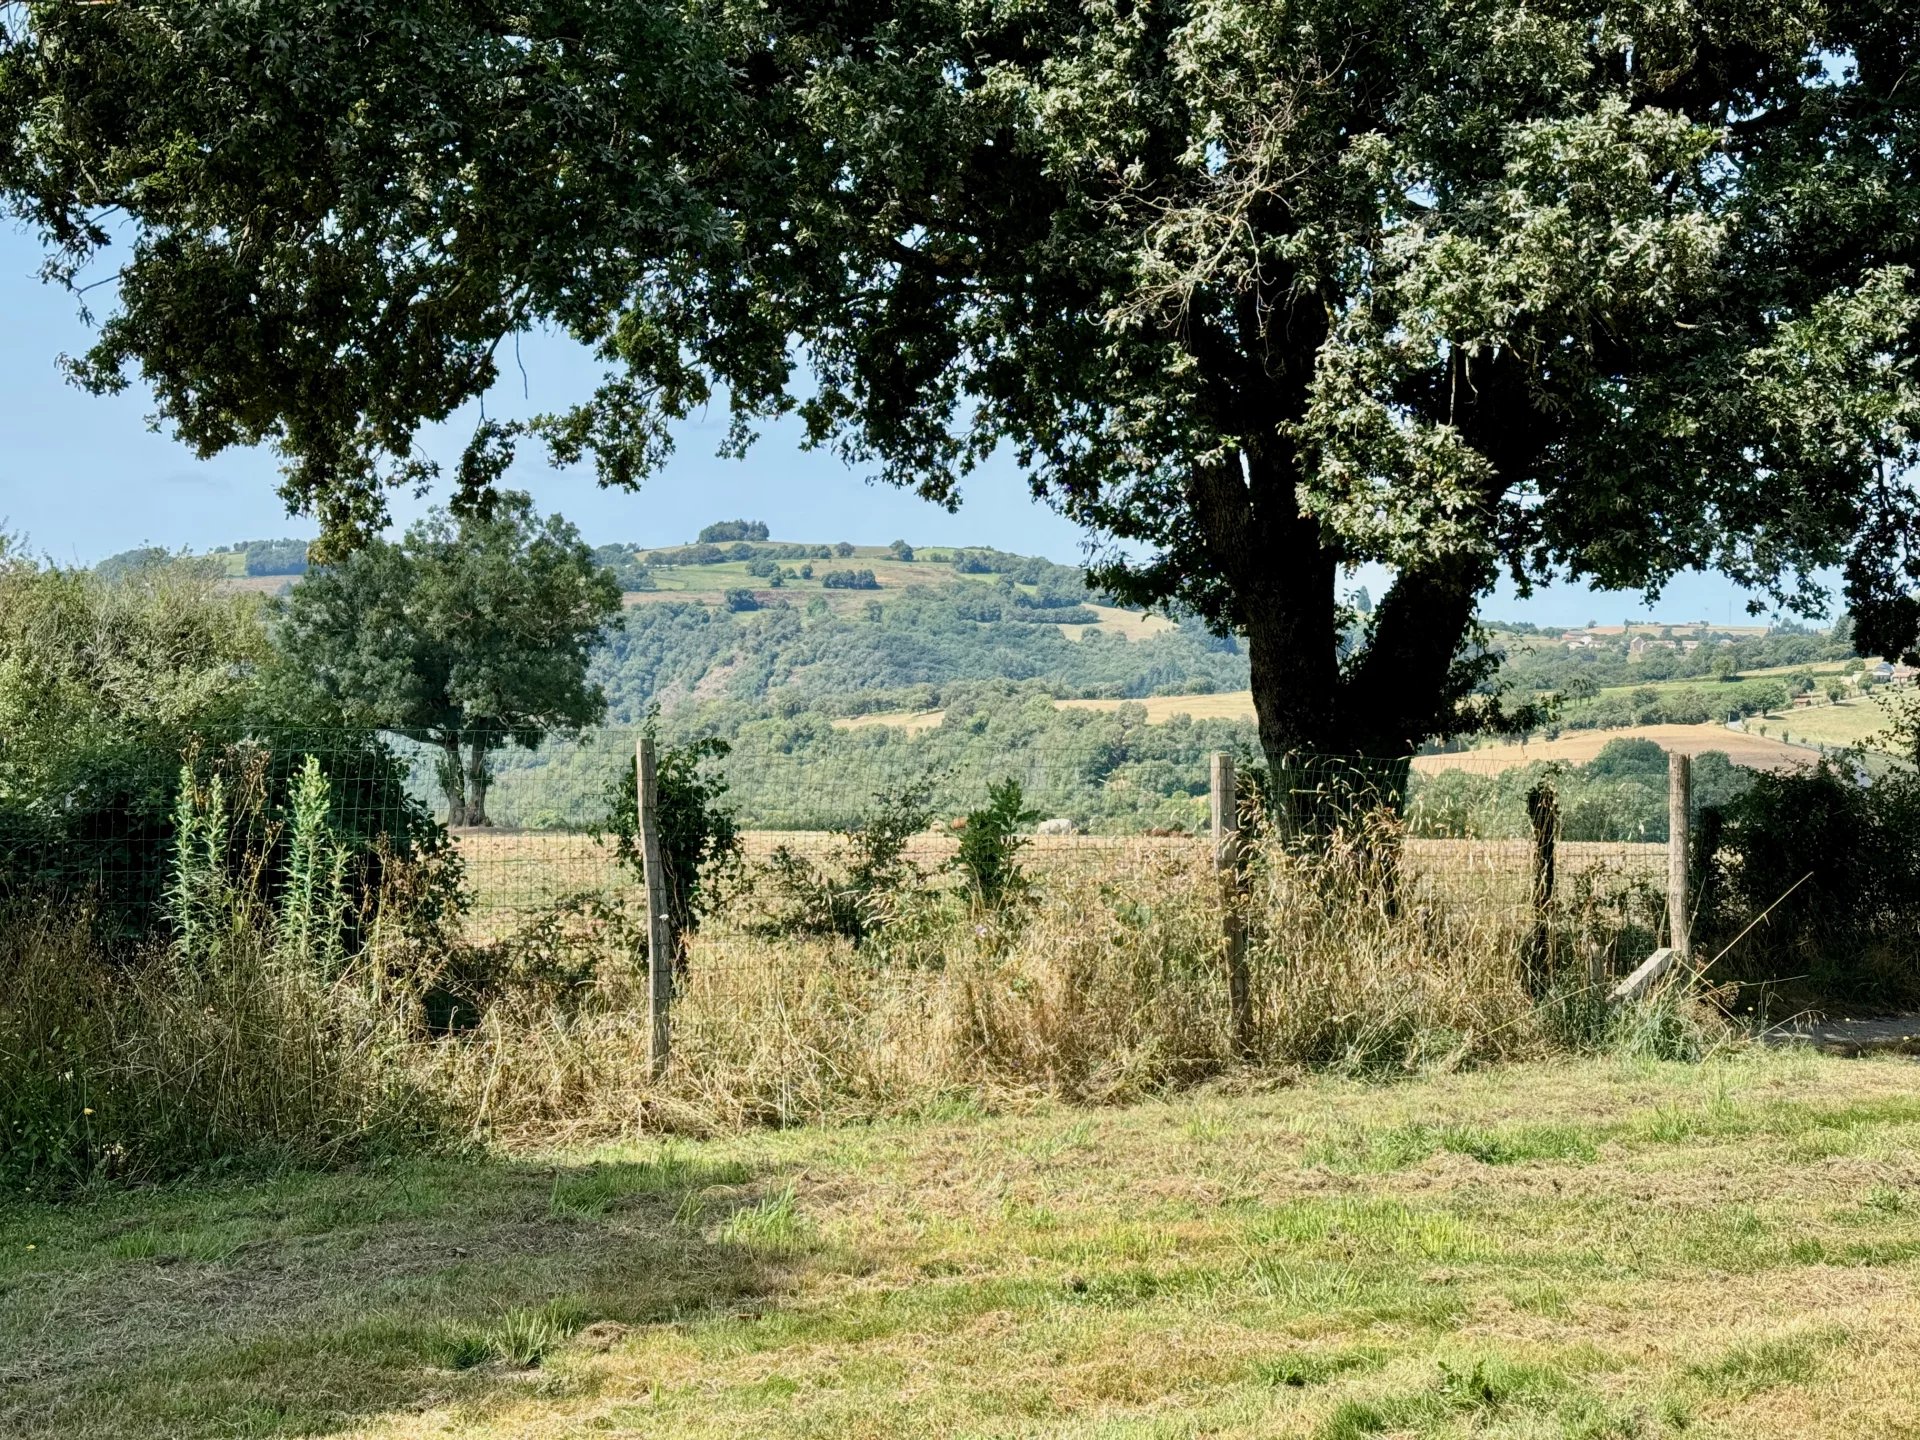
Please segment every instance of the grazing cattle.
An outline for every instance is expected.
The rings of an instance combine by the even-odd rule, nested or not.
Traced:
[[[1036,827],[1035,834],[1043,836],[1066,836],[1076,834],[1078,827],[1071,818],[1055,817],[1040,822]]]

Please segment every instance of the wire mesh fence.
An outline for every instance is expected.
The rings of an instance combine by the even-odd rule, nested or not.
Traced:
[[[635,762],[636,728],[610,727],[453,764],[444,750],[400,736],[294,728],[192,736],[175,748],[130,746],[118,770],[89,776],[58,804],[0,817],[0,888],[84,892],[129,931],[166,922],[172,866],[181,847],[225,830],[227,852],[269,870],[286,867],[302,775],[315,772],[341,853],[343,902],[364,918],[403,890],[431,892],[469,940],[495,940],[571,906],[631,906],[641,892],[637,867],[622,861],[607,824]],[[1015,785],[1014,862],[1029,883],[1089,875],[1122,887],[1159,866],[1204,862],[1208,849],[1209,757],[1139,759],[1107,748],[1023,748],[968,766],[931,767],[907,744],[879,743],[823,751],[799,735],[739,737],[699,761],[739,829],[739,862],[701,934],[713,963],[756,964],[769,885],[804,870],[829,879],[860,865],[864,840],[879,820],[903,829],[898,859],[911,886],[963,888],[962,841],[996,786]],[[1534,903],[1536,839],[1527,796],[1544,782],[1557,788],[1557,868],[1562,886],[1656,883],[1666,863],[1666,769],[1658,751],[1638,764],[1574,768],[1493,762],[1469,752],[1385,762],[1322,757],[1269,771],[1256,756],[1241,756],[1239,805],[1247,826],[1270,833],[1359,827],[1363,817],[1391,817],[1391,844],[1406,883],[1435,902],[1522,917]]]

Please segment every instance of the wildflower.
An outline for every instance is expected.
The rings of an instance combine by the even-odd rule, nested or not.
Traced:
[[[92,1107],[83,1107],[83,1116],[91,1116],[94,1112]]]

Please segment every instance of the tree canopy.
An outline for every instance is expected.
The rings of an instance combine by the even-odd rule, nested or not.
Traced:
[[[399,544],[375,540],[336,566],[311,573],[290,593],[278,639],[291,667],[351,719],[437,745],[445,755],[439,767],[452,825],[486,825],[492,754],[510,743],[533,747],[547,733],[574,733],[603,716],[606,697],[586,676],[590,654],[619,610],[621,591],[571,525],[557,516],[541,519],[524,493],[501,492],[489,516],[455,519],[442,509],[410,529]]]
[[[79,377],[107,390],[138,369],[181,434],[203,449],[270,439],[287,453],[289,500],[319,510],[338,548],[363,540],[381,518],[383,487],[423,479],[412,436],[491,384],[504,340],[545,323],[596,347],[607,377],[577,408],[533,424],[562,462],[592,457],[604,482],[632,485],[662,458],[670,422],[724,388],[737,420],[797,409],[813,441],[949,503],[969,470],[1010,446],[1042,497],[1114,542],[1098,583],[1132,600],[1186,606],[1246,636],[1265,750],[1401,755],[1424,740],[1500,720],[1476,602],[1503,575],[1522,589],[1565,576],[1637,590],[1707,567],[1812,610],[1819,568],[1843,564],[1860,644],[1910,654],[1920,640],[1920,525],[1907,477],[1920,406],[1911,371],[1917,310],[1912,7],[1878,3],[1516,4],[1508,0],[1179,0],[1160,6],[944,0],[882,8],[533,0],[509,10],[428,0],[137,0],[81,6],[14,4],[0,67],[0,185],[55,246],[57,276],[75,280],[131,226],[116,299]],[[483,421],[458,472],[455,504],[482,514],[519,429]],[[1351,648],[1341,576],[1366,561],[1394,572]]]

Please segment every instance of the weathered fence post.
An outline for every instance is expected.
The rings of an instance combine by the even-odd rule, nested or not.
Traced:
[[[1551,782],[1542,779],[1527,792],[1527,805],[1533,836],[1532,873],[1532,904],[1533,924],[1526,952],[1525,979],[1530,993],[1537,997],[1544,993],[1550,980],[1551,938],[1551,909],[1556,877],[1556,850],[1559,815],[1557,796]]]
[[[1213,863],[1222,885],[1230,1025],[1234,1049],[1244,1057],[1252,1050],[1250,985],[1247,963],[1247,941],[1244,910],[1240,900],[1240,832],[1235,767],[1232,755],[1220,751],[1212,755],[1210,794]]]
[[[1678,959],[1685,960],[1690,955],[1689,934],[1690,916],[1689,853],[1691,804],[1690,797],[1690,757],[1678,752],[1669,754],[1668,913],[1670,944]]]
[[[648,921],[648,997],[650,1016],[648,1063],[650,1074],[656,1078],[665,1072],[670,1054],[670,1018],[673,973],[672,938],[668,908],[668,894],[659,837],[657,770],[654,739],[643,735],[636,743],[637,822],[641,840]]]

